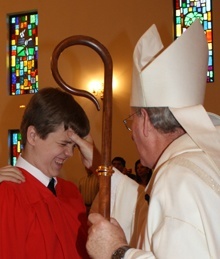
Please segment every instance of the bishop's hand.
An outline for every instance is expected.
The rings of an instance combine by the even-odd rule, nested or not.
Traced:
[[[120,247],[125,246],[127,246],[127,243],[125,235],[122,229],[116,220],[112,218],[111,217],[110,222],[104,218],[104,217],[97,213],[91,213],[88,218],[91,225],[89,229],[89,233],[86,246],[88,254],[92,257],[90,258],[99,259],[110,259],[115,250],[116,250]]]
[[[100,164],[101,158],[100,152],[97,149],[94,144],[94,142],[90,134],[83,138],[80,137],[75,133],[71,130],[69,130],[68,133],[69,138],[74,142],[79,149],[79,150],[81,154],[82,161],[85,167],[90,169],[94,171],[97,169]]]

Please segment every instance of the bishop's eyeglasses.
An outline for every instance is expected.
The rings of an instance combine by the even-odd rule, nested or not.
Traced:
[[[138,109],[138,110],[129,116],[125,119],[124,118],[123,122],[126,128],[130,131],[132,131],[131,124],[132,126],[133,117],[134,115],[139,113],[140,111],[140,109]]]

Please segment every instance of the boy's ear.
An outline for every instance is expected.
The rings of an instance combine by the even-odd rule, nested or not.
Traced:
[[[37,133],[35,127],[31,125],[31,126],[28,127],[27,132],[27,140],[29,144],[34,145],[35,145],[36,140],[37,136]]]

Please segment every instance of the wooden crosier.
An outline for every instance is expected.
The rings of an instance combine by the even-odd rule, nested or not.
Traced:
[[[52,54],[51,63],[51,70],[54,78],[58,85],[63,89],[71,94],[84,97],[90,99],[96,106],[97,110],[100,110],[100,106],[98,101],[95,96],[87,91],[74,88],[69,85],[62,79],[58,70],[58,60],[61,53],[67,48],[71,46],[78,45],[83,45],[91,48],[98,53],[102,60],[104,64],[104,95],[103,104],[102,127],[102,136],[101,159],[101,164],[97,169],[99,180],[99,211],[106,219],[110,219],[110,200],[111,178],[112,173],[111,160],[111,149],[112,127],[112,74],[113,68],[112,59],[107,49],[98,41],[93,38],[87,36],[79,35],[75,35],[67,38],[60,42],[55,48]]]

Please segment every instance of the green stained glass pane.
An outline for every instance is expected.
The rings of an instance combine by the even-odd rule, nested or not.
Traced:
[[[32,36],[32,30],[28,30],[28,35],[31,36]]]
[[[33,48],[29,48],[28,51],[29,51],[29,55],[32,55],[33,57],[35,49]]]
[[[17,50],[17,56],[19,57],[26,56],[26,53],[24,47],[18,47]]]
[[[30,15],[30,21],[32,24],[36,23],[35,15]]]

